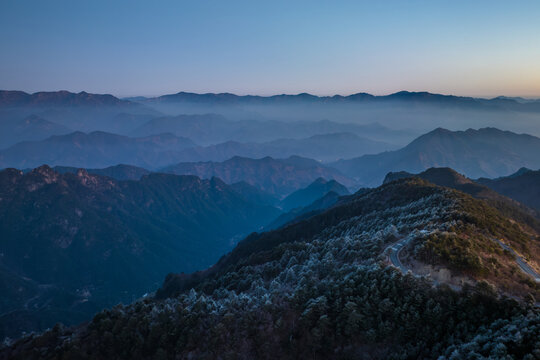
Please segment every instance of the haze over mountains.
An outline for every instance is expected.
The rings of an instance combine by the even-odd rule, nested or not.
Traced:
[[[92,358],[167,358],[179,353],[189,357],[232,356],[239,351],[247,358],[261,358],[260,343],[274,344],[266,353],[286,358],[328,358],[369,353],[375,358],[397,355],[401,347],[414,357],[452,353],[451,346],[463,345],[499,320],[521,323],[515,316],[535,317],[527,312],[540,296],[535,274],[540,271],[538,255],[539,213],[540,124],[540,101],[508,98],[483,99],[404,92],[379,97],[363,93],[347,96],[280,95],[271,97],[181,93],[154,98],[119,99],[110,95],[61,92],[26,93],[1,91],[0,100],[0,186],[0,293],[0,337],[19,338],[24,331],[42,331],[60,321],[70,325],[91,321],[71,332],[58,326],[44,337],[26,338],[0,352],[26,359],[40,341],[44,357],[65,354],[78,358],[83,352]],[[432,309],[433,317],[416,316],[416,309]],[[443,320],[453,325],[428,333]],[[99,312],[121,301],[128,306]],[[517,303],[496,298],[500,295],[510,295]],[[308,344],[320,344],[315,357]],[[401,275],[404,266],[416,276]],[[471,319],[476,310],[483,318]],[[61,339],[73,339],[76,347]]]
[[[330,165],[347,175],[355,178],[362,184],[368,186],[374,186],[381,183],[387,173],[393,171],[400,171],[419,172],[430,167],[450,167],[472,178],[505,176],[511,174],[521,167],[540,168],[540,138],[525,134],[517,134],[492,128],[472,129],[454,132],[439,128],[418,138],[402,149],[374,155],[368,155],[348,160],[342,160]]]
[[[181,163],[164,168],[164,172],[180,175],[195,175],[202,178],[218,177],[228,183],[243,181],[256,186],[265,191],[280,196],[285,196],[298,189],[306,186],[318,178],[333,179],[346,186],[354,186],[354,182],[334,169],[326,167],[314,160],[293,156],[286,159],[274,159],[270,157],[255,159],[235,157],[223,162],[203,162]]]
[[[500,97],[488,99],[435,94],[424,92],[412,92],[402,91],[393,94],[382,96],[360,93],[347,96],[315,96],[310,94],[263,96],[240,96],[232,94],[198,94],[182,92],[148,99],[137,99],[140,103],[170,114],[212,112],[238,119],[247,119],[260,118],[267,119],[300,120],[329,119],[340,122],[366,122],[365,119],[370,119],[392,128],[412,127],[423,132],[439,126],[456,129],[470,127],[472,123],[477,127],[496,126],[515,131],[526,132],[540,135],[540,128],[534,122],[540,109],[540,102],[536,100],[525,102]]]

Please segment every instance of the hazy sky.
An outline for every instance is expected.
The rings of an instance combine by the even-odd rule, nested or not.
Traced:
[[[86,91],[119,95],[156,95],[181,91],[267,94],[308,92],[323,95],[362,92],[385,94],[401,90],[426,91],[478,96],[515,95],[540,97],[540,1],[364,1],[215,1],[172,1],[0,0],[0,88],[29,91],[54,90]]]

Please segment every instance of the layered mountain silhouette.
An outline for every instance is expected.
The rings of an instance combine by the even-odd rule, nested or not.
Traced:
[[[194,176],[179,176],[168,174],[149,174],[136,181],[118,181],[108,177],[93,175],[82,169],[75,174],[69,173],[61,174],[44,165],[25,174],[19,170],[9,169],[0,172],[0,289],[3,295],[0,304],[0,336],[18,337],[22,331],[42,330],[59,321],[70,324],[87,320],[102,307],[130,301],[152,291],[169,271],[192,271],[206,267],[233,246],[239,236],[255,230],[268,223],[279,214],[278,210],[270,206],[251,202],[217,178],[202,180]]]
[[[390,144],[363,138],[351,133],[330,133],[332,134],[315,135],[308,138],[300,139],[279,139],[268,142],[260,143],[244,143],[232,141],[204,147],[198,147],[187,149],[181,153],[182,161],[222,161],[235,156],[258,158],[269,156],[276,158],[283,158],[295,155],[314,159],[327,162],[339,159],[355,157],[367,153],[375,153],[396,148],[396,147]]]
[[[178,152],[186,148],[196,146],[191,140],[175,136],[171,134],[163,134],[139,138],[132,138],[104,132],[98,131],[90,133],[76,132],[65,135],[51,137],[43,141],[29,142],[22,142],[0,152],[0,167],[30,168],[45,164],[52,166],[73,166],[87,168],[96,168],[112,166],[121,163],[154,169],[174,162]]]
[[[509,175],[521,167],[540,168],[540,159],[537,155],[540,151],[540,138],[524,134],[518,134],[493,128],[483,128],[478,130],[454,131],[439,128],[418,138],[402,149],[374,155],[366,155],[357,158],[335,162],[330,165],[347,175],[355,178],[364,185],[373,186],[381,183],[388,172],[397,171],[406,171],[416,173],[431,167],[450,167],[471,178],[486,177],[495,177]]]
[[[270,223],[264,227],[265,231],[273,230],[295,222],[301,221],[318,213],[322,212],[337,203],[341,197],[339,194],[333,191],[329,191],[324,195],[306,206],[298,207],[292,209],[282,214]]]
[[[90,174],[105,176],[110,177],[117,180],[140,180],[143,176],[148,175],[152,172],[140,167],[122,164],[118,165],[112,166],[105,168],[94,169],[90,168],[84,169]],[[52,170],[62,174],[66,173],[70,173],[77,174],[81,168],[74,167],[55,166]]]
[[[327,181],[321,177],[305,188],[297,190],[289,195],[280,202],[280,206],[284,213],[274,220],[263,229],[268,230],[272,230],[294,221],[300,221],[307,217],[312,216],[316,213],[324,210],[335,204],[341,197],[350,194],[347,188],[334,180]]]
[[[198,114],[161,117],[153,118],[129,133],[134,136],[145,136],[162,133],[170,133],[180,136],[187,137],[202,145],[211,145],[231,141],[243,143],[262,142],[267,142],[287,137],[291,139],[309,138],[318,135],[348,133],[353,134],[382,146],[378,142],[394,144],[404,144],[415,136],[416,132],[408,130],[393,130],[376,123],[364,124],[342,123],[326,120],[294,121],[260,120],[255,119],[241,120],[232,120],[218,114]]]
[[[522,168],[510,176],[493,179],[481,178],[475,181],[486,186],[501,194],[505,195],[539,211],[540,211],[540,170],[534,171],[526,168]]]
[[[117,106],[121,105],[138,106],[130,102],[119,99],[109,94],[93,94],[85,92],[74,93],[66,91],[46,92],[38,92],[31,94],[20,91],[12,91],[0,90],[0,107],[18,107],[41,106]]]
[[[36,116],[56,125],[65,127],[74,131],[105,131],[125,134],[153,118],[163,114],[144,105],[119,99],[111,95],[93,94],[84,92],[74,93],[66,91],[48,92],[41,92],[30,94],[19,91],[0,91],[0,123],[8,124],[7,131],[14,131],[17,125],[8,125],[22,120],[31,116]],[[66,133],[65,131],[55,131],[48,135],[60,135]],[[45,138],[41,136],[37,138],[23,138],[20,140],[31,140]],[[0,143],[4,147],[10,145]]]
[[[278,207],[280,200],[276,195],[263,190],[244,181],[240,181],[235,183],[230,184],[231,188],[242,196],[247,200],[254,203],[274,206]]]
[[[323,197],[329,192],[333,192],[340,196],[346,195],[350,194],[347,188],[335,180],[328,181],[323,178],[319,178],[305,188],[297,190],[289,195],[281,201],[281,206],[284,211],[289,211],[295,208],[304,207]]]
[[[202,94],[183,92],[151,98],[139,98],[135,100],[151,104],[174,103],[198,103],[227,105],[250,104],[276,104],[305,102],[306,103],[336,103],[340,104],[347,103],[381,103],[398,102],[419,103],[433,105],[458,106],[484,109],[493,107],[500,108],[522,109],[526,111],[540,111],[540,101],[523,102],[518,99],[499,97],[488,99],[437,94],[426,92],[417,92],[401,91],[389,95],[377,96],[366,93],[358,93],[346,96],[335,95],[331,96],[318,96],[306,93],[291,95],[255,96],[251,95],[241,96],[229,93],[210,93]]]
[[[42,140],[54,135],[66,134],[73,131],[67,127],[57,124],[42,118],[36,115],[30,115],[24,118],[6,119],[0,121],[0,148],[5,148],[22,141],[29,141]]]
[[[204,178],[218,177],[229,184],[241,181],[256,186],[265,191],[280,196],[285,196],[296,190],[306,186],[318,178],[333,179],[346,186],[354,186],[354,181],[343,175],[339,171],[325,166],[315,160],[294,156],[284,159],[276,159],[269,157],[258,159],[245,158],[237,156],[223,162],[195,162],[181,163],[163,168],[163,172],[181,175],[194,175]]]

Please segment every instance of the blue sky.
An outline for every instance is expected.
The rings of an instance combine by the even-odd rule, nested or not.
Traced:
[[[181,91],[206,92],[232,92],[240,94],[312,93],[322,95],[362,92],[385,94],[401,90],[422,91],[478,96],[515,95],[540,97],[540,1],[280,1],[116,1],[0,0],[0,88],[29,91],[54,90],[87,91],[121,96],[156,95]]]

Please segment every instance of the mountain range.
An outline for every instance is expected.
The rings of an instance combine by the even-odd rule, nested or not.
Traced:
[[[4,348],[0,354],[13,359],[35,358],[35,349],[40,349],[39,356],[50,358],[61,356],[101,358],[214,358],[218,356],[235,358],[326,359],[357,358],[383,359],[392,358],[534,358],[539,333],[540,315],[533,303],[539,288],[531,276],[522,270],[524,260],[537,270],[539,262],[538,233],[530,233],[486,202],[454,189],[438,186],[417,177],[391,181],[379,187],[348,197],[325,211],[269,232],[251,234],[212,267],[192,274],[169,274],[156,294],[126,306],[119,306],[98,313],[91,322],[74,328],[57,326],[40,336],[24,338]],[[453,179],[440,179],[449,183],[462,179],[452,174]],[[437,172],[438,177],[450,172]]]
[[[155,173],[143,176],[139,181],[118,181],[108,177],[93,175],[82,169],[74,173],[59,173],[45,165],[26,173],[15,169],[0,171],[0,291],[3,295],[0,304],[0,336],[20,336],[22,331],[43,330],[59,321],[69,324],[85,321],[102,308],[121,302],[129,302],[156,288],[160,280],[170,271],[192,271],[206,267],[234,245],[238,238],[265,225],[278,215],[279,211],[271,206],[250,202],[243,196],[218,179],[202,180],[197,177]]]
[[[416,139],[402,149],[382,153],[374,155],[367,155],[347,160],[342,160],[329,164],[345,174],[356,179],[362,184],[368,186],[375,186],[381,183],[388,172],[397,171],[405,171],[416,173],[431,167],[450,167],[471,178],[507,176],[521,167],[540,168],[540,162],[540,138],[525,134],[518,134],[493,128],[471,129],[464,131],[454,131],[438,128]]]
[[[270,119],[260,120],[253,118],[246,120],[231,120],[221,115],[211,114],[199,114],[158,117],[150,120],[128,133],[133,136],[146,136],[161,133],[172,133],[179,136],[185,136],[202,145],[210,145],[232,141],[245,143],[258,142],[267,142],[288,137],[292,139],[306,138],[319,135],[338,133],[349,133],[375,141],[400,145],[409,141],[419,133],[409,130],[393,130],[376,123],[359,124],[355,123],[342,123],[328,120],[290,121],[281,121]]]
[[[319,178],[333,179],[346,186],[354,186],[355,182],[334,169],[327,167],[314,160],[295,156],[284,159],[275,159],[268,157],[257,159],[245,158],[236,156],[223,162],[193,162],[181,163],[163,168],[163,172],[181,175],[195,175],[202,178],[218,177],[229,184],[242,181],[275,195],[282,197],[309,184]]]
[[[132,106],[137,107],[133,103],[128,101],[119,99],[109,94],[93,94],[85,92],[74,93],[67,91],[39,92],[31,94],[21,91],[14,91],[0,90],[0,107],[18,107],[41,106],[127,106]]]
[[[417,92],[401,91],[387,95],[377,96],[366,93],[358,93],[346,96],[337,95],[331,96],[318,96],[307,93],[302,93],[295,95],[287,95],[257,96],[249,95],[241,96],[229,93],[208,93],[202,94],[182,92],[151,98],[140,97],[132,100],[151,104],[174,103],[203,103],[235,105],[240,104],[267,104],[305,102],[310,103],[370,103],[403,102],[422,103],[438,105],[471,107],[483,109],[493,107],[509,109],[519,109],[525,111],[540,111],[540,100],[533,100],[526,102],[506,97],[497,97],[489,99],[437,94],[426,92]]]
[[[148,175],[152,172],[150,170],[130,165],[120,164],[118,165],[112,166],[105,168],[95,168],[97,169],[89,168],[84,169],[90,174],[110,177],[117,180],[140,180],[143,176]],[[56,172],[62,174],[66,173],[70,173],[77,174],[81,168],[74,167],[56,166],[52,168]]]
[[[477,127],[493,126],[540,135],[540,127],[535,123],[536,115],[540,110],[540,101],[534,100],[525,102],[501,97],[487,99],[436,94],[425,92],[414,92],[403,91],[388,95],[379,96],[363,93],[349,95],[317,96],[305,93],[294,95],[254,96],[240,96],[228,93],[216,94],[199,94],[182,92],[153,98],[137,99],[139,103],[170,115],[204,113],[218,113],[232,119],[251,120],[310,121],[328,119],[336,122],[363,123],[376,121],[390,128],[397,129],[406,124],[410,128],[420,132],[439,127],[458,129],[469,127],[473,124]]]
[[[66,135],[54,136],[42,141],[26,142],[19,143],[11,147],[0,151],[0,167],[30,168],[46,164],[53,166],[71,166],[91,168],[107,167],[123,163],[153,169],[170,164],[176,161],[176,154],[186,148],[196,146],[191,140],[168,134],[155,135],[141,138],[132,138],[99,131],[90,133],[74,132]]]
[[[31,115],[20,119],[6,119],[0,122],[0,148],[7,147],[23,141],[31,141],[42,140],[54,135],[64,135],[73,131],[67,127],[49,121],[35,115]]]
[[[329,192],[333,192],[340,196],[346,195],[350,194],[347,188],[335,180],[328,181],[323,178],[318,178],[308,186],[302,189],[297,190],[289,195],[281,201],[281,208],[285,211],[289,211],[295,208],[304,207],[323,197]]]
[[[493,179],[481,178],[476,180],[477,182],[486,186],[501,194],[509,197],[539,211],[540,211],[540,170],[534,171],[526,168],[522,168],[515,173],[506,177],[501,177]]]
[[[377,153],[386,150],[395,149],[393,145],[386,143],[363,138],[351,133],[332,133],[330,134],[315,135],[304,139],[279,139],[268,142],[260,143],[241,143],[232,141],[204,147],[196,147],[183,151],[181,161],[223,161],[235,156],[258,158],[269,156],[276,158],[282,158],[294,155],[311,158],[324,162],[335,161],[339,159],[355,157],[360,154],[373,153]]]
[[[120,99],[115,96],[61,91],[30,94],[16,91],[0,91],[0,236],[0,345],[0,359],[87,358],[166,359],[170,358],[399,359],[436,358],[534,358],[540,351],[537,340],[540,336],[540,174],[540,149],[539,100],[503,97],[488,99],[440,95],[423,92],[400,92],[381,97],[363,93],[346,96],[316,96],[309,94],[265,96],[179,93],[153,98],[139,97]]]

